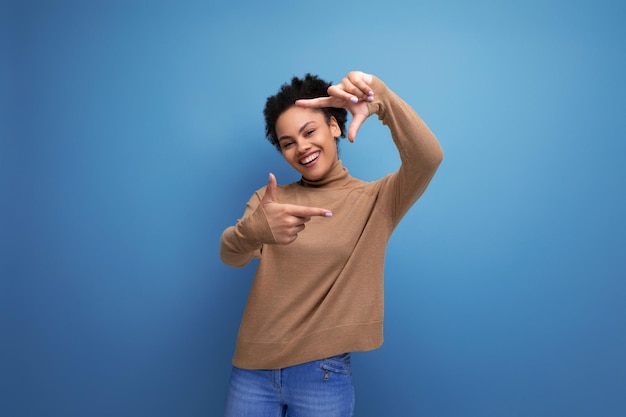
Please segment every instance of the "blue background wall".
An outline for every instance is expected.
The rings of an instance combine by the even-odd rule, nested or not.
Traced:
[[[358,416],[501,417],[626,416],[626,209],[624,156],[626,152],[626,7],[619,1],[322,1],[312,2],[110,1],[23,1],[3,2],[0,15],[2,63],[1,219],[0,350],[0,414],[4,416],[217,416],[221,413],[236,332],[255,265],[240,270],[223,266],[218,259],[219,233],[241,215],[248,196],[274,171],[282,184],[297,178],[263,137],[262,108],[266,97],[292,76],[310,71],[337,82],[348,70],[361,69],[378,75],[418,111],[441,140],[447,156],[429,190],[403,221],[389,244],[386,287],[386,343],[380,350],[354,355]],[[341,157],[354,175],[370,181],[398,168],[398,158],[385,130],[373,118],[363,128],[355,144],[343,143]]]

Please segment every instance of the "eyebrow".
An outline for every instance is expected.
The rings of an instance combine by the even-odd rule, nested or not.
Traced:
[[[302,133],[306,128],[306,127],[312,123],[314,123],[314,121],[311,121],[307,122],[303,125],[300,128],[298,132],[298,133]],[[279,142],[285,139],[289,139],[292,137],[288,135],[282,135],[279,139],[278,138]]]

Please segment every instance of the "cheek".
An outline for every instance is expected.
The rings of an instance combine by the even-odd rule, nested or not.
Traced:
[[[292,149],[287,149],[285,150],[281,150],[281,154],[283,158],[287,161],[291,161],[291,160],[293,157],[293,151],[290,150]]]

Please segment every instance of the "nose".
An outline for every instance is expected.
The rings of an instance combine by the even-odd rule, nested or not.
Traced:
[[[298,151],[300,154],[304,154],[305,153],[311,148],[311,144],[305,139],[299,139],[297,143],[298,145]]]

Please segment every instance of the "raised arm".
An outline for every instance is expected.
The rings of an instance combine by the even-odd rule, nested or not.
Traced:
[[[413,109],[392,91],[380,80],[374,79],[372,83],[373,88],[376,93],[375,100],[367,105],[390,130],[392,138],[398,149],[401,162],[401,166],[398,171],[391,175],[389,189],[394,200],[393,207],[394,222],[398,222],[405,213],[423,193],[437,170],[443,158],[443,151],[436,137]]]
[[[354,141],[358,130],[367,117],[374,114],[390,129],[391,135],[398,149],[402,164],[398,171],[388,178],[383,192],[391,193],[390,198],[395,223],[397,223],[415,201],[421,196],[437,169],[443,158],[443,152],[435,136],[412,108],[392,91],[377,77],[358,71],[352,71],[339,84],[329,87],[328,92],[330,96],[309,100],[298,100],[297,105],[305,107],[344,107],[353,115],[348,134],[350,141]]]

